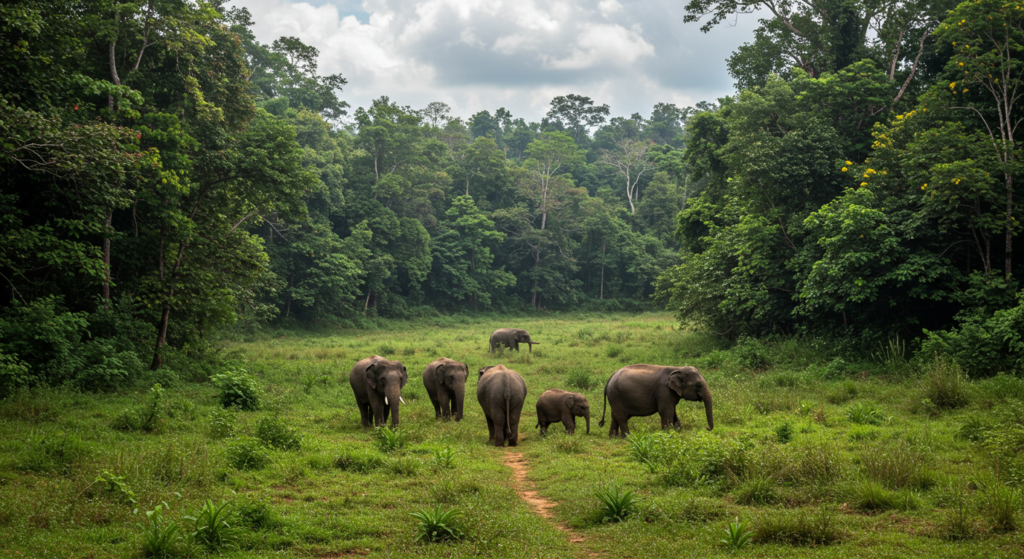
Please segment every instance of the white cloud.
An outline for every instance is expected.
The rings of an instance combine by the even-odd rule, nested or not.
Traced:
[[[732,84],[725,71],[725,59],[741,42],[750,41],[758,15],[746,16],[735,26],[724,26],[702,35],[697,24],[682,24],[682,5],[676,0],[599,0],[498,0],[311,0],[321,5],[285,0],[233,0],[232,5],[245,6],[253,13],[254,32],[260,42],[269,43],[282,35],[295,36],[320,50],[320,72],[343,74],[349,83],[340,96],[354,107],[368,106],[372,100],[385,94],[398,103],[419,108],[434,100],[451,104],[453,114],[465,118],[478,111],[506,106],[514,115],[539,121],[554,96],[576,93],[610,105],[613,115],[647,114],[655,102],[686,104],[730,93]]]

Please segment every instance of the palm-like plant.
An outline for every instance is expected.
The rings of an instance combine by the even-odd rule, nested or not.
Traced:
[[[754,532],[747,529],[747,521],[740,521],[737,516],[736,521],[729,523],[727,528],[723,530],[726,534],[726,538],[720,541],[726,546],[734,550],[740,550],[748,544]]]
[[[446,509],[442,505],[438,505],[435,510],[425,509],[410,514],[418,521],[418,534],[416,541],[424,539],[430,542],[449,541],[456,541],[462,538],[462,533],[454,524],[461,514],[455,509]]]
[[[632,513],[636,505],[636,498],[634,494],[631,490],[622,491],[618,486],[614,485],[597,491],[595,495],[603,503],[602,517],[602,521],[614,522],[623,520]]]

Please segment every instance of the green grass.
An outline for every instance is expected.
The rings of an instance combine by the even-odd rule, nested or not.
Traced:
[[[21,392],[0,403],[0,557],[123,558],[165,554],[226,557],[640,557],[1024,557],[1021,503],[1024,463],[1024,381],[1008,375],[978,382],[890,350],[873,360],[839,352],[831,341],[811,339],[746,341],[738,349],[710,334],[681,331],[669,313],[527,317],[513,320],[461,316],[409,322],[383,322],[380,330],[267,331],[221,347],[236,378],[244,371],[259,385],[221,380],[222,387],[258,395],[259,409],[223,408],[224,390],[209,383],[168,386],[156,400],[151,384],[108,395],[86,395],[58,388]],[[682,429],[662,432],[658,416],[630,419],[631,439],[610,439],[598,425],[604,382],[621,366],[638,362],[697,366],[708,381],[715,401],[715,430],[708,433],[701,403],[680,401],[677,410]],[[347,377],[356,360],[377,353],[405,362],[409,375],[398,430],[363,429]],[[522,375],[529,389],[520,426],[520,444],[512,450],[488,447],[486,423],[474,395],[477,369],[502,362]],[[422,383],[422,368],[442,355],[466,362],[470,370],[463,422],[437,421]],[[536,398],[549,387],[583,392],[591,402],[593,431],[540,437],[534,428]],[[557,504],[550,513],[584,539],[578,544],[520,500],[505,460],[509,452],[521,453],[529,465],[528,480],[539,495]],[[524,327],[542,344],[532,352],[487,354],[489,332],[507,326]],[[414,513],[458,511],[459,538],[428,542]],[[631,512],[618,522],[601,522],[599,491],[613,487],[636,498]],[[735,552],[720,541],[739,517],[755,535]],[[205,526],[230,529],[209,542],[191,534]],[[136,414],[114,422],[126,410],[147,412],[145,429]]]

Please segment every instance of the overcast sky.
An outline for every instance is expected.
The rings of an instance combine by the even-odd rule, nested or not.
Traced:
[[[696,23],[683,24],[685,0],[363,0],[313,0],[307,3],[284,0],[234,0],[230,5],[247,7],[253,15],[255,36],[264,44],[282,36],[294,36],[320,50],[319,71],[325,74],[341,73],[349,82],[340,96],[354,108],[368,106],[373,99],[386,95],[393,101],[417,109],[437,100],[452,106],[452,116],[468,117],[481,110],[505,107],[515,116],[538,122],[555,96],[576,93],[610,105],[612,116],[627,116],[637,111],[647,117],[656,102],[674,103],[681,107],[731,94],[733,81],[725,69],[725,60],[736,47],[752,40],[758,17],[750,14],[725,23],[704,35]]]

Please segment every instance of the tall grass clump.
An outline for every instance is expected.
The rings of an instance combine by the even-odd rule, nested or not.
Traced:
[[[271,457],[269,453],[259,440],[251,437],[244,436],[240,436],[229,444],[227,450],[227,459],[229,464],[236,469],[243,470],[257,470],[261,469],[270,463]]]
[[[202,545],[211,551],[226,548],[237,547],[237,540],[240,535],[240,530],[229,522],[230,512],[228,508],[230,503],[226,501],[219,506],[215,505],[211,499],[206,499],[203,504],[193,515],[185,518],[194,521],[194,530],[191,535],[191,539],[196,543]]]
[[[853,423],[867,425],[879,425],[887,420],[882,411],[870,403],[858,402],[846,409],[847,419]]]
[[[622,491],[621,488],[614,484],[598,490],[595,495],[601,503],[601,507],[599,511],[599,517],[602,522],[617,522],[625,519],[636,510],[637,500],[634,494],[631,490]]]
[[[462,539],[463,533],[456,524],[461,514],[456,508],[448,509],[439,504],[435,509],[424,509],[411,513],[411,516],[417,520],[417,536],[415,541],[425,540],[431,542],[457,541]]]
[[[872,356],[883,365],[888,375],[897,376],[904,374],[909,368],[909,364],[906,358],[906,344],[905,340],[900,340],[899,335],[889,340],[886,344],[880,344],[880,350]]]
[[[376,444],[379,450],[384,453],[388,453],[395,452],[402,449],[408,441],[408,433],[397,428],[393,430],[386,426],[375,428],[374,435]]]
[[[632,459],[648,468],[651,473],[655,473],[672,462],[677,452],[678,442],[669,433],[663,432],[648,433],[638,432],[633,432],[626,436],[629,444],[629,452]]]
[[[333,462],[334,467],[345,471],[349,471],[366,474],[383,467],[384,463],[384,458],[376,452],[364,449],[343,452]]]
[[[265,447],[282,450],[301,450],[301,437],[297,430],[289,426],[278,416],[273,416],[261,418],[258,423],[255,432],[255,436]]]
[[[718,438],[706,432],[702,432],[693,437],[680,441],[677,451],[671,463],[664,471],[662,477],[664,482],[671,486],[712,485],[727,479],[737,479],[745,473],[748,460],[748,443],[743,443],[735,440]]]
[[[1015,532],[1019,527],[1018,515],[1023,503],[1019,491],[1002,483],[997,479],[992,479],[984,485],[982,493],[982,512],[988,519],[994,531],[1000,533]]]
[[[896,440],[883,443],[868,449],[860,455],[861,463],[869,476],[889,489],[900,489],[908,487],[915,487],[921,489],[927,489],[934,485],[934,474],[927,465],[932,461],[931,456],[926,453],[916,449],[904,440]]]
[[[150,432],[156,430],[162,421],[166,411],[163,403],[165,392],[160,383],[155,383],[147,393],[146,400],[142,405],[124,410],[117,415],[111,422],[111,428],[121,431],[131,431],[138,430]]]
[[[780,543],[794,545],[822,545],[834,543],[840,539],[842,534],[835,510],[827,506],[823,506],[813,513],[803,510],[794,513],[782,512],[769,512],[759,518],[756,525],[756,541],[766,543]]]
[[[769,505],[778,502],[780,498],[776,480],[764,477],[753,477],[744,481],[735,489],[734,493],[737,504],[750,505]]]
[[[580,368],[574,368],[569,372],[566,383],[570,387],[582,391],[589,391],[600,385],[599,381],[587,370]]]
[[[927,368],[924,380],[924,396],[935,406],[942,409],[953,409],[965,406],[970,401],[968,382],[959,364],[939,354]]]
[[[89,449],[80,439],[64,434],[55,437],[43,438],[36,443],[29,443],[17,463],[18,469],[35,473],[54,472],[69,474],[73,471],[75,465],[89,454]]]
[[[972,539],[976,534],[975,520],[973,514],[973,505],[969,491],[963,484],[954,483],[949,486],[948,490],[951,497],[949,507],[944,518],[939,525],[939,534],[945,539],[953,541]]]

